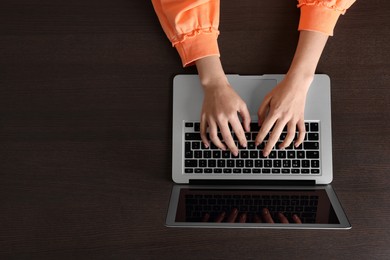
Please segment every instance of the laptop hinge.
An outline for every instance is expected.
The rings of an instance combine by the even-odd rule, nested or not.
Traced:
[[[229,180],[209,179],[205,180],[197,179],[190,179],[188,184],[195,185],[246,185],[277,186],[312,186],[316,184],[314,180]]]

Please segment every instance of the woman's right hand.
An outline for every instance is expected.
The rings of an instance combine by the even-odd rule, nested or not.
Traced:
[[[238,148],[235,143],[229,128],[229,123],[241,146],[246,148],[247,142],[244,130],[248,132],[250,127],[250,115],[245,102],[241,98],[230,85],[227,80],[226,76],[220,78],[210,81],[207,85],[203,85],[204,93],[204,97],[200,123],[200,131],[202,140],[205,146],[209,146],[209,141],[207,138],[207,128],[209,128],[209,136],[214,145],[223,150],[226,150],[226,145],[233,155],[238,156]],[[224,142],[218,137],[218,130],[219,129]],[[238,114],[240,114],[243,122],[241,123]]]

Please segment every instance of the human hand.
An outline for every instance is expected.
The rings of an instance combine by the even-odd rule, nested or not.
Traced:
[[[211,146],[207,137],[207,128],[209,128],[209,136],[214,145],[223,150],[226,150],[226,145],[236,157],[238,154],[238,149],[233,139],[231,132],[229,128],[229,123],[241,146],[246,147],[247,143],[244,130],[250,132],[250,115],[245,103],[234,90],[230,85],[223,71],[219,57],[215,56],[206,57],[196,61],[196,63],[204,93],[204,97],[201,115],[200,126],[200,134],[203,142],[206,147]],[[223,142],[218,135],[218,128],[220,132]],[[241,116],[243,123],[240,122],[239,115]]]
[[[201,138],[205,146],[209,146],[209,142],[207,138],[207,126],[209,129],[209,135],[212,142],[220,149],[226,150],[226,145],[234,155],[238,155],[238,149],[234,141],[229,128],[229,123],[232,128],[241,146],[246,148],[247,142],[243,127],[244,125],[245,131],[250,131],[250,115],[245,103],[234,90],[227,81],[227,79],[221,79],[204,88],[204,100],[201,114],[200,129]],[[218,135],[218,129],[219,129],[224,142],[221,141]],[[239,113],[243,120],[243,124],[241,124],[238,114]]]
[[[263,155],[268,157],[268,155],[277,142],[285,126],[287,125],[287,134],[283,142],[279,145],[279,149],[283,149],[289,146],[294,139],[297,127],[299,134],[294,144],[296,148],[303,142],[305,135],[304,112],[306,98],[307,92],[314,77],[303,78],[299,77],[294,77],[287,75],[264,99],[258,111],[258,122],[261,127],[255,141],[256,146],[262,143],[267,134],[273,129],[263,150]]]

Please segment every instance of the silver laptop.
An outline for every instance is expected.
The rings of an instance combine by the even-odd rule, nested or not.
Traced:
[[[333,178],[332,165],[331,114],[330,81],[328,75],[316,75],[308,92],[305,110],[305,120],[306,134],[304,143],[297,149],[291,145],[283,150],[279,150],[276,145],[267,158],[262,155],[263,144],[256,147],[254,141],[259,129],[257,125],[257,111],[264,97],[283,79],[284,75],[267,75],[255,76],[227,75],[231,85],[246,103],[252,118],[251,132],[246,134],[248,144],[246,148],[240,148],[239,155],[235,157],[228,151],[222,151],[213,145],[206,149],[202,144],[199,133],[199,120],[203,98],[203,92],[197,75],[177,75],[173,82],[173,139],[172,178],[174,182],[182,185],[175,185],[173,189],[166,222],[167,226],[190,227],[241,227],[278,228],[350,228],[351,226],[330,184]],[[282,142],[286,134],[284,130],[279,141]]]

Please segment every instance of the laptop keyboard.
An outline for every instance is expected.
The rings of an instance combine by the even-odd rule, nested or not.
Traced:
[[[206,148],[201,141],[200,132],[200,126],[199,122],[184,122],[184,168],[183,170],[184,174],[196,174],[215,175],[230,174],[234,175],[245,174],[260,174],[269,175],[273,174],[288,175],[309,175],[321,175],[320,160],[320,132],[319,121],[305,121],[306,135],[303,143],[298,147],[294,147],[293,143],[288,147],[282,150],[278,148],[287,134],[287,128],[284,129],[276,145],[267,157],[264,157],[262,153],[265,144],[268,140],[269,134],[268,134],[261,145],[255,147],[255,139],[259,130],[257,123],[251,123],[251,132],[245,133],[247,140],[247,148],[241,147],[238,143],[237,137],[232,133],[237,146],[239,147],[239,152],[238,156],[234,156],[229,150],[223,151],[211,143],[210,147]],[[218,134],[222,141],[222,136],[219,132]]]

